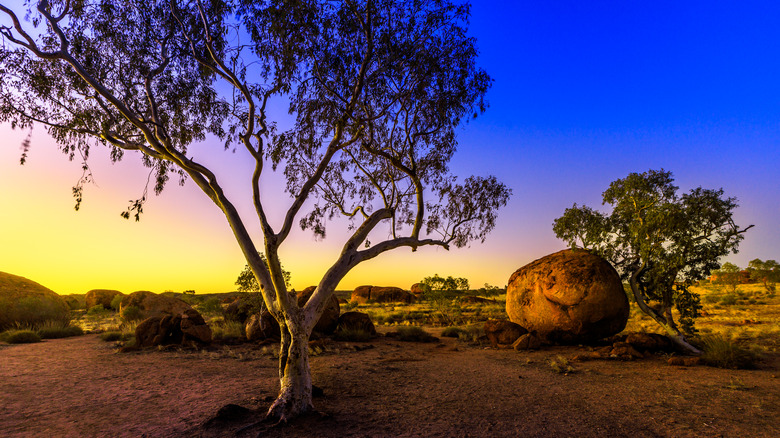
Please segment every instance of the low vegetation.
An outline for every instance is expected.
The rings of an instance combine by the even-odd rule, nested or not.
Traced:
[[[40,335],[36,332],[32,330],[26,329],[11,329],[13,330],[8,330],[0,334],[0,340],[7,343],[12,344],[37,343],[41,341]]]

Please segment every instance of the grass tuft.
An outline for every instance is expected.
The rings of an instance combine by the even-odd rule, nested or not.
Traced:
[[[366,342],[372,340],[372,334],[365,330],[359,328],[341,327],[333,335],[333,339],[338,341],[361,342]]]
[[[433,342],[438,339],[424,331],[421,327],[415,326],[399,326],[396,331],[399,340],[409,342]]]
[[[702,348],[703,350],[702,358],[706,364],[715,367],[733,369],[754,369],[760,357],[754,352],[741,346],[721,335],[709,335],[701,339]]]
[[[36,343],[41,341],[41,337],[36,332],[32,330],[23,329],[19,330],[15,329],[6,331],[0,334],[0,340],[12,344]]]
[[[560,374],[566,374],[573,373],[575,370],[566,358],[560,355],[558,355],[549,361],[549,364],[553,371]]]

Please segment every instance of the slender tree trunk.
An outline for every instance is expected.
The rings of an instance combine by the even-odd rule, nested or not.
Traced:
[[[681,333],[672,319],[671,308],[665,306],[667,317],[656,311],[647,304],[644,297],[639,288],[637,281],[641,270],[634,273],[630,279],[630,285],[636,301],[642,311],[663,327],[671,341],[683,349],[693,354],[700,355],[702,352],[687,342],[685,336]]]
[[[268,410],[267,418],[277,420],[283,423],[309,411],[313,410],[312,395],[312,381],[309,363],[308,348],[309,335],[303,327],[302,321],[291,321],[287,320],[280,324],[282,336],[280,351],[279,364],[280,391],[277,398]]]

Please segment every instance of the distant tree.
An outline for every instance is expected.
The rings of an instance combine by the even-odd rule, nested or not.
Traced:
[[[467,35],[469,6],[445,0],[346,0],[338,3],[326,0],[195,0],[180,2],[157,0],[42,0],[27,10],[0,5],[6,25],[0,25],[0,120],[20,129],[42,124],[67,155],[84,159],[83,176],[73,190],[77,208],[82,201],[83,185],[91,180],[88,158],[91,146],[108,146],[113,161],[135,153],[150,170],[155,193],[160,193],[172,176],[193,181],[223,213],[257,281],[267,307],[282,329],[279,363],[280,392],[266,415],[282,422],[312,409],[311,376],[308,360],[308,337],[339,281],[356,265],[393,249],[427,246],[463,247],[473,241],[483,241],[495,225],[497,210],[506,204],[511,191],[494,177],[469,177],[459,182],[447,168],[456,148],[456,127],[486,109],[484,96],[492,80],[476,63],[475,41]],[[303,308],[289,295],[278,252],[296,224],[324,238],[327,220],[340,216],[350,219],[351,234]],[[261,259],[249,228],[223,187],[223,180],[234,176],[230,170],[221,175],[192,156],[189,145],[216,140],[255,166],[249,183],[267,264]],[[291,201],[286,207],[264,198],[263,193],[283,188],[268,186],[268,169],[282,169]],[[295,122],[291,130],[279,131],[267,104],[274,97],[287,99]],[[146,190],[122,215],[139,219],[147,199]],[[22,163],[30,143],[23,143]]]
[[[469,283],[467,279],[462,277],[456,278],[449,276],[446,278],[441,277],[437,274],[432,275],[434,276],[426,277],[419,283],[421,283],[427,286],[433,291],[444,291],[448,292],[461,291],[469,291]]]
[[[707,277],[712,270],[718,268],[718,258],[736,252],[745,232],[753,225],[741,230],[733,221],[733,211],[737,206],[735,198],[723,198],[723,190],[693,189],[689,193],[678,195],[670,172],[650,170],[643,173],[631,173],[626,178],[615,180],[603,194],[603,204],[610,204],[611,213],[603,213],[575,204],[553,223],[553,231],[572,248],[584,248],[609,260],[628,283],[640,309],[662,326],[674,342],[691,352],[699,353],[698,349],[689,344],[684,335],[694,333],[694,321],[701,307],[698,295],[688,288],[697,281]],[[672,307],[678,309],[680,326],[673,320]]]
[[[251,267],[247,264],[237,277],[235,283],[238,287],[237,292],[258,293],[262,290],[256,278],[252,271]],[[286,288],[291,288],[291,273],[282,267],[280,262],[280,267]],[[262,261],[267,264],[267,260],[264,254],[260,253],[259,256]]]
[[[763,261],[757,258],[749,262],[747,270],[749,272],[751,280],[761,282],[767,292],[774,293],[776,289],[776,284],[780,279],[780,264],[774,260],[769,260]]]
[[[719,269],[713,271],[712,274],[714,277],[713,283],[723,285],[729,288],[732,293],[736,291],[737,287],[741,282],[742,275],[741,274],[741,269],[737,266],[729,262],[725,262]]]

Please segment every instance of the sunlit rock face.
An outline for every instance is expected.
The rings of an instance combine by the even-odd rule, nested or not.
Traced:
[[[583,250],[565,250],[547,256],[530,263],[514,272],[508,281],[506,308],[510,320],[554,342],[567,343],[589,342],[620,333],[625,327],[629,314],[629,304],[618,273],[606,260]]]

